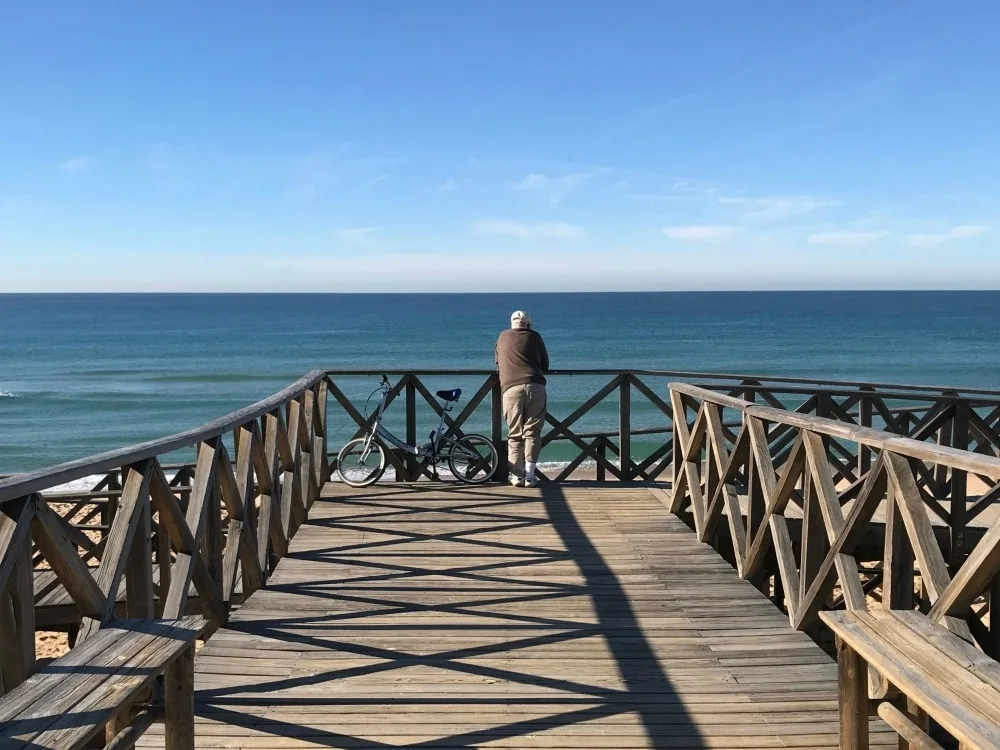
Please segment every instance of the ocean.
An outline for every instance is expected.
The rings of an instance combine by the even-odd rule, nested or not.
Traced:
[[[515,308],[529,311],[546,342],[554,369],[659,369],[1000,388],[1000,292],[979,292],[581,293],[562,294],[262,295],[0,295],[0,474],[26,471],[176,432],[208,421],[278,391],[311,369],[491,369],[494,340]],[[549,383],[550,412],[562,418],[608,381],[599,377],[557,377]],[[581,429],[615,428],[618,407],[613,397],[578,425]],[[353,377],[336,381],[361,408],[377,381],[375,377]],[[352,422],[331,402],[330,445],[333,450],[352,432]],[[664,426],[662,415],[634,394],[633,425]],[[469,377],[428,378],[430,389],[457,386],[473,393],[483,380]],[[543,453],[543,461],[556,465],[577,451],[554,444]],[[399,430],[404,408],[400,400],[389,409],[389,427]],[[434,416],[424,407],[419,412],[421,435],[434,427]],[[483,431],[488,423],[488,400],[470,426]],[[637,457],[657,443],[635,439]],[[649,383],[665,396],[666,380],[651,379]]]

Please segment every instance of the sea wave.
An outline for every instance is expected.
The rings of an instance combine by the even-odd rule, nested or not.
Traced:
[[[293,382],[300,375],[290,376],[263,374],[231,373],[209,373],[204,374],[164,374],[143,378],[148,381],[162,383],[228,383],[251,382]]]
[[[48,488],[42,493],[57,492],[88,492],[93,490],[93,488],[105,478],[105,474],[95,474]],[[177,473],[174,471],[166,471],[165,475],[168,481],[172,480]]]
[[[0,398],[21,398],[21,395],[12,391],[4,390],[0,389]]]

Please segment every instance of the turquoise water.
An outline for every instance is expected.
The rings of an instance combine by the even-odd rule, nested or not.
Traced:
[[[835,293],[687,293],[495,295],[0,295],[0,474],[28,470],[160,436],[198,425],[277,391],[311,369],[491,369],[493,342],[514,308],[528,309],[546,340],[554,368],[671,369],[1000,388],[1000,292],[839,292]],[[549,387],[551,412],[562,418],[605,383],[606,377],[554,378]],[[578,425],[583,429],[615,428],[618,408],[613,398]],[[361,405],[377,381],[375,377],[337,379],[350,397]],[[634,395],[633,413],[635,426],[665,426],[663,416]],[[430,389],[459,386],[471,394],[482,381],[473,377],[429,378]],[[331,404],[331,446],[345,438],[352,424]],[[553,447],[541,458],[559,462],[576,451]],[[401,400],[390,410],[390,426],[399,429],[403,408]],[[421,435],[434,427],[428,409],[420,410]],[[488,400],[471,425],[484,430],[488,416]],[[638,456],[656,442],[639,440],[634,447]],[[666,379],[650,379],[649,383],[664,395]]]

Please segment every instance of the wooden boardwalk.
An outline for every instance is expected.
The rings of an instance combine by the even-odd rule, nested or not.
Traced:
[[[567,748],[832,748],[838,745],[836,666],[806,635],[792,630],[785,616],[667,510],[658,492],[641,487],[458,488],[427,483],[355,490],[329,484],[265,588],[257,590],[195,657],[197,747],[242,748],[524,747]],[[896,735],[873,723],[872,745],[896,747]],[[138,747],[163,747],[162,725],[154,725]]]

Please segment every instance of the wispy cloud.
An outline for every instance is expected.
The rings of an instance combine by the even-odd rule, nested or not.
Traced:
[[[514,187],[518,190],[538,193],[553,203],[559,203],[598,174],[594,171],[589,172],[581,172],[558,176],[550,176],[539,173],[532,173],[515,183]]]
[[[742,218],[748,221],[768,221],[781,220],[808,213],[821,209],[841,205],[841,201],[822,199],[806,195],[755,197],[718,195],[715,200],[722,205],[731,205],[746,208]]]
[[[448,178],[435,187],[435,192],[452,192],[458,190],[460,186],[459,181],[455,178]]]
[[[288,181],[281,195],[287,200],[300,203],[310,203],[334,188],[352,190],[362,193],[373,191],[394,176],[391,168],[403,161],[396,157],[359,153],[355,144],[341,143],[334,146],[317,148],[303,154],[286,163]]]
[[[574,240],[583,238],[586,234],[581,227],[571,224],[556,222],[545,222],[535,223],[496,219],[485,219],[475,222],[471,227],[473,232],[478,235],[487,236],[509,237],[519,239],[541,239]]]
[[[375,189],[376,187],[389,179],[389,173],[381,173],[367,180],[361,187],[361,192],[369,192]]]
[[[905,244],[924,248],[935,247],[956,240],[980,236],[990,231],[991,227],[984,225],[976,225],[968,224],[956,226],[947,231],[938,233],[919,233],[906,235],[900,239]]]
[[[9,195],[5,196],[0,196],[0,214],[4,214],[16,216],[38,216],[46,212],[46,208],[45,204],[30,195]]]
[[[869,245],[888,235],[886,231],[831,231],[809,234],[806,241],[811,245],[856,247]]]
[[[166,143],[151,144],[146,150],[145,157],[145,166],[157,177],[164,180],[176,180],[182,177],[190,171],[193,158],[197,151],[195,146]]]
[[[625,196],[628,200],[647,203],[668,202],[685,201],[690,200],[690,196],[678,195],[667,193],[640,193],[638,194],[630,194]]]
[[[739,231],[737,227],[725,225],[690,225],[664,228],[662,231],[664,235],[673,240],[688,242],[702,242],[720,239],[734,235]]]
[[[59,170],[67,174],[76,174],[84,172],[96,166],[97,160],[95,157],[87,155],[78,155],[61,162],[58,166]]]
[[[339,164],[345,146],[334,151],[329,149],[317,149],[295,159],[292,164],[293,184],[284,190],[283,197],[288,200],[305,203],[316,199],[324,189],[336,183],[340,179]]]
[[[373,236],[378,232],[377,228],[373,227],[347,227],[335,229],[335,236],[344,243],[361,246],[370,246],[374,244]]]

